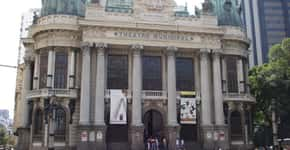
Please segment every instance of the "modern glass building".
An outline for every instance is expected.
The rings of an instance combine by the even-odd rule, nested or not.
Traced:
[[[248,36],[251,40],[251,45],[250,66],[260,65],[268,61],[268,52],[272,45],[279,43],[285,38],[290,36],[290,0],[242,0],[243,11],[244,20]]]

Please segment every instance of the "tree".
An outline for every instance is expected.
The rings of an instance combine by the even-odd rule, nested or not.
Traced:
[[[249,80],[250,78],[251,93],[255,96],[257,101],[255,115],[255,123],[258,125],[271,126],[272,124],[271,110],[275,107],[275,112],[277,112],[279,116],[290,115],[290,54],[290,38],[283,40],[281,44],[277,44],[272,47],[269,52],[269,63],[263,64],[264,65],[254,67],[250,71]]]
[[[0,145],[6,145],[8,140],[8,136],[7,136],[5,128],[1,127],[0,130]]]

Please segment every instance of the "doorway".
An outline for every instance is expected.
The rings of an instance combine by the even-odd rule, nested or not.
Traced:
[[[144,115],[144,127],[145,125],[144,134],[144,139],[146,139],[150,137],[155,137],[159,138],[164,136],[163,128],[164,130],[163,124],[163,120],[162,115],[159,111],[155,110],[148,110]]]

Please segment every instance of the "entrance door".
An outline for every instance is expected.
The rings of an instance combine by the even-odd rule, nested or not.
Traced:
[[[145,128],[144,135],[145,139],[149,138],[150,137],[160,137],[164,136],[163,133],[163,119],[161,113],[155,110],[150,110],[146,112],[144,116],[144,122]]]

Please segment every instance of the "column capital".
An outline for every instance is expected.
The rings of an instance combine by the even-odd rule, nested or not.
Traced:
[[[103,49],[104,50],[109,46],[107,45],[109,44],[100,42],[98,43],[94,43],[94,45],[98,50]]]
[[[144,46],[140,44],[133,44],[132,46],[131,44],[131,49],[136,50],[143,50],[144,48]]]
[[[176,51],[177,53],[178,49],[178,48],[174,46],[168,46],[166,49],[167,55],[174,55]]]
[[[211,49],[206,48],[202,48],[201,50],[200,48],[200,53],[206,53],[207,54],[211,52]]]
[[[88,48],[91,46],[89,42],[81,42],[80,46],[82,50],[83,49]]]
[[[89,53],[90,51],[90,43],[88,42],[82,42],[81,45],[81,50],[85,53]]]
[[[221,49],[213,49],[212,52],[214,55],[221,55],[223,52],[223,50]]]
[[[133,54],[136,55],[140,55],[141,51],[144,50],[144,46],[139,44],[134,44],[132,45],[131,46],[132,51],[133,49]]]
[[[26,56],[23,58],[24,60],[25,65],[30,65],[32,62],[33,58],[30,56]]]
[[[203,57],[209,56],[207,55],[212,51],[209,49],[200,49],[200,55],[201,59]]]

